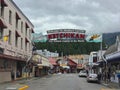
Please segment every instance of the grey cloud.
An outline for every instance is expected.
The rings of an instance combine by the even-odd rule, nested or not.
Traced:
[[[69,28],[83,28],[87,30],[87,32],[95,31],[97,32],[101,32],[118,31],[120,30],[120,24],[119,26],[120,20],[120,16],[119,12],[120,10],[119,3],[120,5],[120,0],[68,0],[70,1],[64,0],[60,0],[58,3],[58,0],[34,0],[36,1],[30,0],[14,0],[16,3],[35,26],[35,31],[38,32],[44,32],[47,30],[54,28],[59,28],[64,27]],[[62,26],[65,25],[67,26]]]

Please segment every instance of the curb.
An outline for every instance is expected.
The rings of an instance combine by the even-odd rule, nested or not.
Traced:
[[[28,88],[28,86],[26,84],[25,86],[18,89],[19,90],[24,90]]]
[[[111,83],[107,84],[103,83],[100,83],[103,85],[109,88],[111,89],[109,90],[115,89],[119,89],[120,87],[117,85],[115,85]],[[103,90],[104,90],[104,89],[103,88]]]
[[[11,85],[4,90],[25,90],[30,86],[24,85],[17,84],[15,85]]]

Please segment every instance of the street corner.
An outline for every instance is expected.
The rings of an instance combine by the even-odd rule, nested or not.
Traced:
[[[27,85],[21,85],[23,86],[18,89],[19,90],[24,90],[28,89],[29,86]]]

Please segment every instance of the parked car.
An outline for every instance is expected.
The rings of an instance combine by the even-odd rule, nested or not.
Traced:
[[[87,74],[85,70],[83,70],[79,72],[78,76],[81,77],[87,77]]]
[[[99,82],[97,75],[98,74],[92,73],[88,75],[87,78],[87,82]]]

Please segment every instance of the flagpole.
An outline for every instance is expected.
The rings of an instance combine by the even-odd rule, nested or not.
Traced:
[[[102,48],[103,50],[102,45],[102,40],[100,43],[100,50],[101,52],[100,57],[101,55],[100,59],[102,59]]]
[[[107,62],[103,55],[102,54],[103,44],[102,46],[103,38],[103,33],[102,35],[102,41],[100,43],[101,57],[102,58],[100,59],[105,61],[105,76],[106,74],[105,81],[106,85],[107,83],[107,70],[108,66],[107,68]]]

